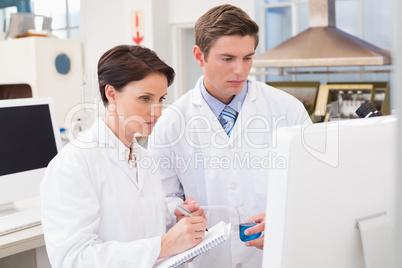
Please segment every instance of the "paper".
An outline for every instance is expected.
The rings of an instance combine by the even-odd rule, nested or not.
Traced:
[[[221,221],[206,232],[202,242],[196,246],[186,251],[176,255],[162,259],[157,261],[154,267],[157,268],[173,268],[178,267],[189,260],[209,250],[223,242],[228,239],[230,232],[231,224],[226,224],[225,222]]]

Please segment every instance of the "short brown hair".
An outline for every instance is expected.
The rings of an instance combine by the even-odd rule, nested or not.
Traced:
[[[222,36],[231,36],[238,35],[243,37],[248,35],[254,37],[255,43],[254,50],[258,45],[259,39],[258,35],[259,27],[242,9],[228,4],[224,4],[213,8],[208,11],[198,19],[195,25],[195,45],[198,45],[205,56],[207,58],[211,47],[218,38]]]
[[[106,107],[108,104],[108,100],[105,95],[105,88],[107,84],[113,86],[117,91],[121,91],[124,86],[133,81],[138,81],[143,79],[150,74],[155,73],[159,73],[166,76],[169,87],[173,82],[175,74],[174,70],[160,59],[155,52],[145,47],[129,45],[119,45],[109,50],[102,55],[98,63],[98,75],[99,87],[102,100]]]

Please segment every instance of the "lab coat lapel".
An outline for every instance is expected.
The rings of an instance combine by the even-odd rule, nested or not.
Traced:
[[[118,147],[114,147],[112,155],[112,160],[117,163],[120,167],[126,174],[130,180],[138,190],[139,188],[139,186],[136,178],[134,174],[133,170],[131,170],[128,163],[128,159],[122,159],[122,157],[118,157],[121,155],[121,151],[120,153]]]
[[[250,123],[250,121],[255,114],[256,116],[256,111],[255,102],[257,95],[256,96],[256,91],[255,84],[253,83],[249,83],[249,88],[241,109],[236,120],[232,133],[230,137],[230,143],[234,142],[241,134],[247,127]]]
[[[111,160],[115,162],[126,174],[133,183],[138,190],[138,184],[136,179],[132,171],[129,167],[128,160],[128,155],[126,151],[127,149],[118,139],[110,129],[106,125],[101,118],[99,118],[97,124],[95,124],[93,129],[94,133],[98,138],[99,146],[104,146],[113,148],[111,154]]]
[[[141,190],[144,180],[149,176],[148,172],[156,172],[156,169],[152,167],[154,167],[152,160],[148,154],[146,153],[145,149],[136,143],[135,142],[134,151],[137,158],[136,160],[137,164],[138,180],[138,186],[139,190]]]

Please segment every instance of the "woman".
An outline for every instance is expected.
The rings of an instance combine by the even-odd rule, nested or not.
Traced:
[[[100,59],[98,65],[98,76],[101,96],[106,108],[106,118],[101,118],[75,141],[67,145],[50,163],[41,186],[42,220],[48,256],[53,267],[152,267],[158,259],[176,254],[192,247],[201,242],[207,224],[205,218],[200,216],[184,218],[165,234],[167,221],[166,205],[162,188],[155,162],[136,142],[133,134],[149,135],[161,114],[161,107],[169,85],[174,81],[174,70],[160,60],[154,52],[144,47],[120,45],[106,52]]]

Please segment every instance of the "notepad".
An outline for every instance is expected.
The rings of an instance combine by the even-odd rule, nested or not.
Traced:
[[[221,221],[206,232],[201,243],[194,247],[186,251],[176,255],[158,260],[153,268],[174,268],[178,267],[189,260],[209,250],[223,242],[228,239],[230,232],[231,224],[226,224],[225,222]]]

